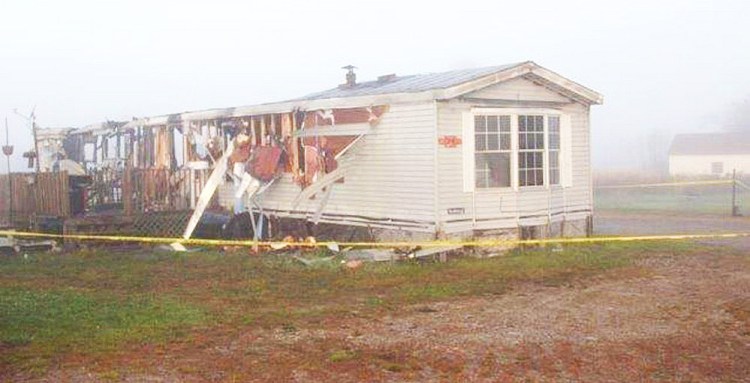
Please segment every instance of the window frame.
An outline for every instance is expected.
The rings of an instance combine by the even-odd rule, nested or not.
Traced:
[[[565,114],[562,110],[554,109],[530,108],[505,108],[475,107],[470,110],[471,120],[471,132],[473,136],[476,132],[474,123],[476,116],[482,115],[487,116],[510,116],[511,125],[510,176],[510,187],[476,187],[476,174],[477,170],[475,158],[473,162],[473,193],[505,191],[511,190],[515,191],[524,190],[547,190],[564,188],[563,181],[563,139],[562,125]],[[544,139],[543,160],[543,185],[537,185],[521,186],[519,176],[519,118],[523,115],[543,115],[543,135]],[[558,182],[550,186],[549,149],[549,116],[558,116],[558,125],[559,145],[557,149],[558,157]],[[472,142],[471,155],[476,156],[475,142]]]
[[[513,172],[514,164],[513,166],[514,147],[513,116],[508,114],[472,114],[473,125],[472,123],[473,134],[475,138],[473,151],[474,159],[474,190],[500,190],[513,188],[514,182]],[[509,186],[493,186],[481,187],[477,185],[477,173],[478,171],[476,157],[477,154],[508,154],[509,168],[508,170]],[[498,150],[491,150],[477,151],[476,146],[476,138],[478,134],[476,128],[476,123],[477,117],[483,117],[488,118],[493,116],[498,118],[498,129],[496,133],[498,137]],[[508,117],[509,123],[509,129],[507,132],[509,140],[510,140],[508,149],[502,149],[500,143],[500,134],[501,132],[499,119],[502,117]],[[485,139],[489,136],[489,131],[487,126],[486,125],[484,133]],[[485,147],[487,146],[487,142],[485,142]]]
[[[545,139],[546,143],[545,156],[548,158],[545,158],[547,182],[545,183],[551,188],[562,187],[562,119],[561,114],[549,114],[545,116],[546,123],[545,128]],[[551,131],[550,130],[551,125],[549,123],[551,117],[556,117],[557,121],[557,148],[553,149],[550,144]],[[551,169],[552,171],[550,156],[553,151],[557,154],[557,182],[553,184],[551,181]]]

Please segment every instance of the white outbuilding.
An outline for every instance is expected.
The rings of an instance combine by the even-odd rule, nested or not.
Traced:
[[[669,172],[671,176],[680,177],[713,176],[722,177],[731,175],[736,170],[737,174],[750,173],[750,134],[742,132],[729,132],[725,133],[685,134],[679,134],[674,137],[669,154]]]

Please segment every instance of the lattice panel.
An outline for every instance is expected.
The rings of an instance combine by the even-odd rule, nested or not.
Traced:
[[[135,234],[139,235],[155,237],[180,237],[186,227],[192,211],[187,211],[165,212],[152,213],[140,215],[136,217],[133,226]]]

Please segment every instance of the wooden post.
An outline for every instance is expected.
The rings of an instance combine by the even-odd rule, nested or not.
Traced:
[[[737,186],[736,173],[736,169],[733,169],[732,188],[732,217],[736,217],[740,216],[739,209],[737,205]]]
[[[9,220],[9,225],[13,228],[13,195],[12,178],[10,162],[10,158],[13,153],[13,147],[9,143],[9,131],[7,117],[5,118],[6,138],[6,144],[3,148],[3,154],[5,154],[7,162],[8,192],[9,206],[8,210]]]

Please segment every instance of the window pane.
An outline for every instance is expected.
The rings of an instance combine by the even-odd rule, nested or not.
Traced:
[[[551,185],[558,185],[559,183],[559,169],[555,168],[550,168],[549,175],[549,180]]]
[[[500,149],[503,150],[510,150],[511,148],[511,138],[509,134],[501,134],[500,137]]]
[[[522,131],[526,131],[526,116],[518,116],[519,131],[524,132]]]
[[[558,152],[554,151],[550,151],[549,156],[549,164],[551,168],[555,168],[559,166],[558,161],[559,163],[559,159]]]
[[[487,173],[484,169],[480,170],[478,168],[475,174],[475,184],[477,188],[486,188],[487,186]]]
[[[560,148],[560,137],[559,133],[550,133],[549,138],[549,145],[550,149],[555,150]]]
[[[510,187],[510,153],[477,153],[475,157],[477,179],[476,184],[477,187]],[[481,177],[485,180],[480,180]]]
[[[496,116],[488,116],[487,119],[487,131],[490,132],[497,132],[498,128],[498,117]]]
[[[485,132],[486,130],[486,116],[475,116],[475,132]]]
[[[486,135],[484,134],[476,134],[475,137],[475,150],[478,151],[482,151],[486,150]]]
[[[550,116],[548,117],[549,127],[549,132],[552,133],[558,133],[559,131],[559,116]]]
[[[492,187],[510,187],[510,153],[497,153],[490,169],[490,181]]]
[[[487,137],[487,150],[499,150],[498,134],[489,134]]]
[[[536,131],[543,131],[543,126],[544,128],[543,121],[543,116],[535,116],[535,125]]]
[[[502,132],[510,132],[510,116],[499,116],[499,130]]]
[[[536,152],[534,153],[535,163],[535,168],[543,168],[543,153],[541,152]]]
[[[527,149],[528,147],[527,142],[527,138],[526,134],[519,134],[519,149]]]

